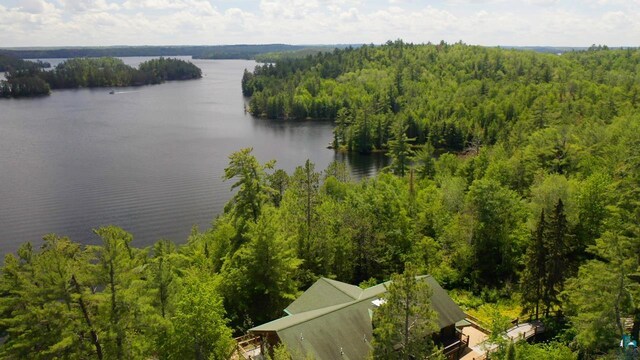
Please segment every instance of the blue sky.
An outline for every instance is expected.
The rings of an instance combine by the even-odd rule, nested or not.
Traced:
[[[381,43],[398,38],[415,43],[447,41],[484,45],[515,45],[588,46],[592,44],[605,44],[611,46],[640,46],[640,0],[448,0],[430,1],[408,0],[43,0],[0,0],[0,47],[39,46],[176,45],[285,43],[292,44]]]

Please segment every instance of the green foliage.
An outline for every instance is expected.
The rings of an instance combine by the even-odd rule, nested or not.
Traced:
[[[103,326],[106,330],[101,339],[107,358],[122,359],[143,357],[151,352],[151,343],[145,338],[153,336],[153,324],[159,315],[153,308],[150,297],[143,280],[141,268],[146,257],[144,253],[131,247],[132,235],[119,228],[112,226],[98,228],[95,232],[102,240],[102,246],[91,247],[87,250],[94,253],[97,261],[96,265],[89,265],[89,280],[93,276],[96,284],[101,284],[106,287],[97,299],[99,325]]]
[[[83,320],[78,299],[80,295],[76,287],[70,286],[69,281],[80,269],[83,264],[81,247],[65,238],[47,235],[41,252],[35,253],[28,243],[22,246],[17,257],[11,254],[6,256],[2,274],[1,300],[2,316],[0,323],[6,334],[6,339],[0,350],[2,358],[30,358],[44,359],[58,357],[77,359],[96,355],[91,343],[73,335],[77,331],[91,331],[90,327]]]
[[[466,198],[467,207],[474,215],[475,220],[473,225],[472,246],[474,257],[474,278],[476,284],[492,284],[508,282],[515,280],[515,269],[523,240],[524,223],[526,216],[519,198],[516,193],[503,187],[495,181],[482,179],[474,181],[470,187]]]
[[[0,354],[8,358],[24,358],[36,351],[35,358],[166,358],[208,353],[220,358],[228,332],[225,316],[237,331],[277,318],[298,292],[321,275],[350,283],[376,282],[403,271],[409,261],[422,273],[432,274],[446,289],[456,289],[456,300],[500,334],[520,309],[570,320],[559,345],[515,345],[515,358],[576,358],[566,345],[579,349],[585,357],[612,352],[629,320],[633,320],[633,337],[640,331],[640,307],[635,303],[638,296],[638,230],[640,183],[640,132],[638,70],[640,51],[596,49],[553,55],[454,44],[414,45],[397,41],[378,47],[350,48],[262,65],[243,75],[242,85],[254,114],[270,117],[336,119],[333,146],[337,151],[387,151],[393,159],[392,171],[352,183],[344,163],[333,163],[323,174],[309,161],[290,174],[273,168],[273,161],[261,165],[248,148],[232,154],[224,176],[236,193],[209,230],[194,230],[183,247],[162,241],[147,250],[131,247],[132,235],[113,227],[97,229],[103,246],[83,246],[49,235],[40,252],[25,244],[16,255],[7,255],[0,280],[0,331],[6,335]],[[79,59],[62,67],[71,84],[100,83],[105,74]],[[101,59],[96,64],[125,80],[132,75],[117,60]],[[386,325],[379,327],[387,345],[399,341],[402,332]],[[214,335],[189,322],[199,316],[208,317]],[[165,78],[159,61],[147,65],[152,79]],[[190,312],[190,304],[211,303],[198,314]],[[41,76],[37,70],[23,70],[24,78]],[[188,295],[202,288],[202,296]],[[216,348],[205,348],[204,338]],[[187,337],[200,332],[202,338]]]
[[[574,352],[567,346],[561,343],[554,342],[539,344],[530,344],[526,342],[520,342],[514,346],[514,353],[518,354],[514,358],[520,360],[535,360],[539,359],[558,360],[578,360],[578,353]]]
[[[507,348],[505,356],[505,360],[516,360],[517,356],[516,347],[514,343],[512,342],[510,342]]]
[[[235,345],[231,331],[227,326],[227,321],[222,303],[222,299],[217,290],[216,280],[209,274],[193,270],[188,270],[184,277],[184,284],[181,290],[177,295],[176,308],[175,313],[172,317],[173,329],[169,336],[169,346],[167,346],[167,359],[229,359]]]
[[[267,181],[267,176],[265,171],[273,168],[275,160],[262,165],[256,159],[251,153],[253,148],[246,148],[229,155],[229,166],[225,169],[224,180],[229,180],[236,179],[236,182],[231,185],[232,190],[238,188],[237,192],[225,207],[225,212],[230,213],[236,221],[236,227],[240,236],[245,233],[248,222],[256,222],[260,216],[261,210],[263,205],[268,202],[273,192]],[[234,244],[236,248],[240,244]]]
[[[278,317],[286,306],[296,298],[298,285],[294,277],[301,262],[295,255],[294,248],[287,242],[285,237],[278,230],[280,224],[277,210],[271,207],[266,207],[256,223],[250,224],[247,235],[249,242],[240,247],[224,264],[221,271],[223,279],[222,286],[226,307],[233,316],[232,320],[236,326],[246,329],[252,324],[260,324]]]
[[[316,276],[329,274],[330,247],[326,243],[326,239],[317,236],[320,232],[320,215],[318,207],[322,200],[320,190],[320,173],[315,172],[315,165],[307,160],[304,165],[296,168],[293,175],[289,179],[289,185],[282,202],[281,207],[284,220],[283,225],[285,233],[296,245],[297,257],[303,261],[301,268],[301,279],[304,285],[309,286],[314,281]]]
[[[7,81],[0,82],[0,97],[16,97],[46,95],[53,89],[89,87],[111,87],[136,86],[161,83],[170,80],[184,80],[202,78],[201,70],[192,63],[177,59],[163,58],[149,60],[140,64],[138,69],[128,66],[120,59],[108,57],[100,58],[75,58],[64,61],[51,71],[43,71],[39,68],[42,64],[25,65],[15,68],[11,68],[7,75]]]
[[[393,131],[394,136],[388,143],[389,151],[388,155],[392,158],[390,168],[393,173],[403,178],[407,172],[410,165],[410,161],[414,153],[410,146],[410,142],[414,140],[407,137],[406,133],[409,128],[401,123],[398,123]],[[424,170],[422,171],[428,172],[428,170]]]
[[[0,72],[9,72],[13,70],[29,69],[40,68],[48,68],[52,66],[49,63],[40,61],[25,61],[11,55],[5,54],[0,54]]]
[[[432,291],[427,282],[417,278],[417,272],[409,264],[403,275],[394,274],[391,278],[391,282],[383,298],[384,302],[374,312],[373,322],[374,326],[373,354],[375,359],[402,359],[425,358],[433,354],[436,349],[429,335],[438,330],[437,319],[437,313],[431,308],[431,299]]]
[[[381,148],[394,138],[392,128],[401,123],[408,125],[407,137],[415,137],[418,144],[429,144],[446,150],[476,152],[481,147],[501,142],[525,148],[528,159],[552,172],[565,173],[577,166],[576,148],[571,145],[571,127],[556,127],[560,122],[565,125],[582,124],[587,121],[610,121],[636,107],[638,102],[630,101],[638,90],[632,79],[636,78],[635,67],[640,56],[637,50],[603,50],[565,53],[561,58],[557,55],[455,44],[417,45],[396,41],[380,46],[363,46],[357,49],[347,48],[300,58],[274,58],[272,63],[259,66],[243,85],[243,92],[251,98],[250,112],[258,116],[293,118],[331,118],[337,121],[334,146],[364,152]],[[523,139],[536,132],[530,144],[522,143]]]
[[[624,332],[623,318],[632,316],[636,312],[637,304],[632,300],[638,296],[638,283],[630,279],[629,275],[636,272],[639,266],[637,254],[639,250],[637,238],[638,234],[636,226],[629,222],[628,214],[623,211],[617,210],[614,216],[605,225],[606,229],[601,236],[589,250],[596,258],[588,261],[580,267],[577,277],[570,279],[567,283],[565,294],[566,298],[566,310],[570,321],[577,332],[575,339],[579,347],[587,353],[598,353],[603,352],[610,348],[621,339]]]
[[[290,360],[293,358],[292,357],[287,349],[285,345],[281,344],[277,346],[276,346],[272,349],[273,351],[273,355],[268,357],[269,360]]]
[[[101,47],[48,48],[3,50],[2,52],[15,57],[27,59],[48,58],[101,57],[116,57],[151,56],[155,57],[164,56],[191,56],[197,59],[253,59],[261,54],[287,52],[306,49],[308,46],[277,44],[258,44],[254,45],[226,45],[196,46],[129,46],[119,47],[115,46]]]

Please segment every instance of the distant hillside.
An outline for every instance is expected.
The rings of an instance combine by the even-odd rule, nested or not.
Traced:
[[[263,53],[255,56],[255,60],[262,62],[273,62],[284,59],[295,59],[304,58],[310,55],[315,55],[319,53],[325,53],[334,51],[336,49],[344,49],[348,47],[357,48],[361,46],[360,44],[356,45],[322,45],[305,47],[305,48],[297,50],[290,50],[274,52]]]
[[[595,44],[589,47],[564,47],[542,46],[502,46],[500,47],[506,49],[521,50],[532,51],[540,53],[545,53],[562,54],[568,52],[582,51],[589,50],[595,51],[596,50],[615,50],[634,49],[630,47],[609,47],[605,45],[595,45]]]
[[[0,48],[0,55],[7,55],[21,59],[96,57],[159,56],[191,56],[195,59],[254,59],[261,62],[273,62],[285,58],[293,59],[302,58],[322,52],[331,52],[335,49],[343,49],[347,47],[359,48],[361,44],[308,45],[267,44],[253,45],[239,44],[237,45],[193,46],[119,46],[97,47],[68,47],[64,48],[44,47]],[[541,53],[551,53],[555,54],[588,49],[584,47],[520,46],[500,46],[505,49],[529,50]]]
[[[265,53],[302,50],[308,46],[276,44],[268,44],[264,45],[231,45],[209,46],[133,46],[111,47],[83,47],[61,48],[22,48],[0,49],[0,54],[5,54],[22,59],[55,58],[98,57],[152,56],[192,56],[193,58],[212,59],[253,59],[256,55]]]

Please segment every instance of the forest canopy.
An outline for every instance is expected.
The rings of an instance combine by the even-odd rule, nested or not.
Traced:
[[[162,83],[166,81],[197,79],[202,77],[201,69],[191,63],[180,59],[164,58],[152,59],[141,63],[137,69],[125,64],[121,59],[105,57],[107,58],[77,58],[64,61],[50,71],[43,71],[40,67],[31,65],[24,66],[30,62],[24,61],[21,66],[11,69],[6,74],[6,81],[0,81],[0,97],[16,97],[46,95],[53,89],[79,88],[136,86]]]
[[[317,119],[325,118],[336,121],[334,147],[365,153],[388,148],[388,141],[394,137],[394,125],[400,123],[407,127],[406,135],[414,145],[429,145],[437,149],[460,151],[501,142],[507,144],[520,141],[522,135],[557,124],[575,124],[590,118],[610,121],[614,116],[631,112],[636,108],[640,86],[637,81],[637,67],[640,51],[631,49],[609,50],[605,47],[593,47],[585,51],[566,52],[561,55],[456,44],[415,45],[397,41],[381,46],[364,46],[311,55],[301,59],[288,58],[257,66],[253,72],[245,72],[243,79],[243,93],[250,98],[250,110],[253,115],[270,118]]]
[[[244,74],[243,88],[255,113],[275,117],[336,118],[335,147],[364,152],[382,149],[393,159],[388,169],[373,177],[353,182],[344,163],[334,163],[322,171],[309,160],[288,174],[273,161],[260,163],[249,148],[230,154],[224,177],[235,194],[209,229],[195,229],[182,246],[162,239],[150,248],[135,248],[132,235],[112,225],[94,230],[102,245],[84,246],[62,237],[48,234],[40,247],[25,243],[17,253],[6,256],[0,281],[0,330],[5,337],[0,356],[18,359],[36,351],[39,358],[223,358],[232,351],[231,335],[282,316],[282,310],[320,276],[365,286],[393,278],[410,262],[418,273],[431,274],[467,312],[485,316],[499,339],[507,315],[543,320],[549,344],[500,347],[494,357],[570,359],[620,355],[619,342],[625,333],[637,341],[640,328],[640,228],[640,174],[639,51],[599,48],[556,55],[468,46],[463,44],[412,45],[397,41],[383,46],[340,50],[299,59],[283,59]]]

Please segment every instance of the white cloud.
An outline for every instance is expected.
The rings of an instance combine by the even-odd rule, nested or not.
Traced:
[[[95,12],[112,11],[119,10],[120,6],[115,3],[109,3],[105,0],[58,0],[63,6],[66,9],[73,12]]]
[[[19,9],[24,12],[34,14],[38,14],[54,12],[56,9],[55,5],[47,2],[43,0],[23,0],[19,2]]]
[[[298,19],[302,19],[313,15],[312,12],[316,11],[319,7],[318,2],[314,0],[261,0],[260,4],[260,8],[263,14],[268,18]],[[334,2],[333,5],[337,5]]]
[[[352,8],[349,9],[339,14],[339,18],[341,21],[352,22],[356,22],[360,20],[360,18],[358,9],[352,7]]]
[[[472,44],[495,45],[563,45],[582,46],[599,43],[615,46],[637,45],[640,38],[640,7],[627,5],[640,0],[630,0],[624,4],[597,4],[602,1],[615,2],[619,0],[584,0],[591,5],[581,7],[554,0],[519,0],[516,6],[503,0],[447,0],[438,6],[411,0],[265,0],[252,3],[220,0],[54,0],[22,0],[13,8],[0,5],[0,45],[5,46],[70,45],[165,44],[291,43],[295,44],[326,43],[380,43],[399,38],[416,43],[460,40]],[[451,6],[463,2],[469,6]]]
[[[533,5],[542,6],[552,6],[558,4],[558,0],[527,0],[528,3]]]

